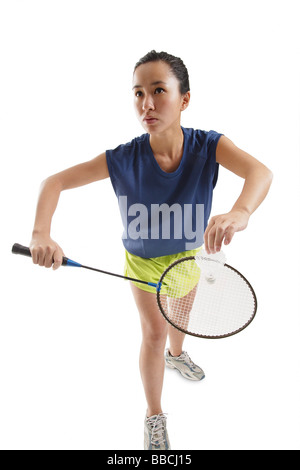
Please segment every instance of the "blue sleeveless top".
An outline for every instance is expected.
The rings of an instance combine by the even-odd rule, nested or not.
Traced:
[[[203,243],[203,236],[211,210],[213,189],[217,182],[219,166],[216,162],[216,149],[218,141],[222,134],[212,131],[195,130],[182,127],[184,138],[184,146],[182,158],[179,167],[173,172],[168,173],[162,170],[156,160],[150,145],[150,134],[144,134],[128,143],[106,151],[106,156],[108,168],[112,185],[117,196],[124,229],[122,240],[127,251],[135,255],[145,258],[150,258],[174,254],[200,247]]]

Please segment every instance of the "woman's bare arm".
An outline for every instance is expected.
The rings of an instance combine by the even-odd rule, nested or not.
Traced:
[[[214,253],[221,250],[222,241],[226,246],[230,243],[235,232],[244,230],[247,226],[250,215],[255,211],[265,198],[269,190],[272,180],[272,172],[264,165],[256,159],[236,146],[226,137],[222,136],[219,141],[217,146],[216,155],[217,162],[245,180],[242,192],[230,211],[227,213],[215,216],[211,218],[205,232],[204,236],[205,248],[208,253]]]
[[[104,153],[94,159],[70,168],[49,177],[42,183],[38,200],[34,225],[30,246],[33,262],[41,266],[57,268],[62,264],[63,251],[59,245],[50,237],[52,218],[57,206],[61,191],[85,185],[109,177],[108,167],[106,161],[106,154]]]

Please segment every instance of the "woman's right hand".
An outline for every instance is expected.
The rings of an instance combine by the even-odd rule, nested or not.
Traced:
[[[63,251],[59,245],[47,235],[39,234],[37,235],[33,235],[30,245],[30,249],[32,257],[33,263],[48,268],[52,266],[54,270],[58,269],[62,263],[62,259],[64,255]]]

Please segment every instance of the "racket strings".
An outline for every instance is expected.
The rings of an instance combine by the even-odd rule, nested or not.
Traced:
[[[201,275],[200,269],[193,259],[189,259],[176,264],[165,274],[163,281],[166,286],[166,300],[163,308],[165,317],[176,327],[190,334],[211,337],[227,336],[245,327],[252,319],[256,311],[256,299],[250,284],[235,270],[226,265],[219,271],[214,282],[207,281],[205,275]]]

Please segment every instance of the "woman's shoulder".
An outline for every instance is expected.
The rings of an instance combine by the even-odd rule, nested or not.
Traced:
[[[114,149],[108,150],[108,152],[112,152],[115,154],[119,154],[124,153],[128,154],[136,150],[136,148],[140,147],[140,146],[144,145],[147,140],[148,136],[148,134],[144,134],[139,136],[132,139],[132,140],[125,143],[120,144],[116,147]]]
[[[189,141],[189,145],[190,149],[194,149],[196,150],[204,147],[210,146],[214,142],[218,140],[222,134],[214,130],[206,130],[194,128],[182,128],[185,136]]]
[[[144,134],[134,138],[130,141],[126,143],[121,144],[114,148],[106,151],[106,158],[111,178],[115,177],[117,175],[124,175],[125,172],[134,168],[140,160],[139,156],[143,153],[143,148],[147,150],[147,134]]]
[[[207,139],[211,137],[216,134],[219,135],[223,135],[214,130],[205,130],[197,128],[186,128],[182,127],[182,129],[185,135],[186,135],[192,139],[198,140],[198,141]]]
[[[191,157],[196,156],[207,161],[215,161],[216,158],[215,155],[217,144],[222,134],[213,130],[206,131],[208,130],[190,128],[184,128],[183,131],[187,140],[186,148],[188,149],[188,153]]]

